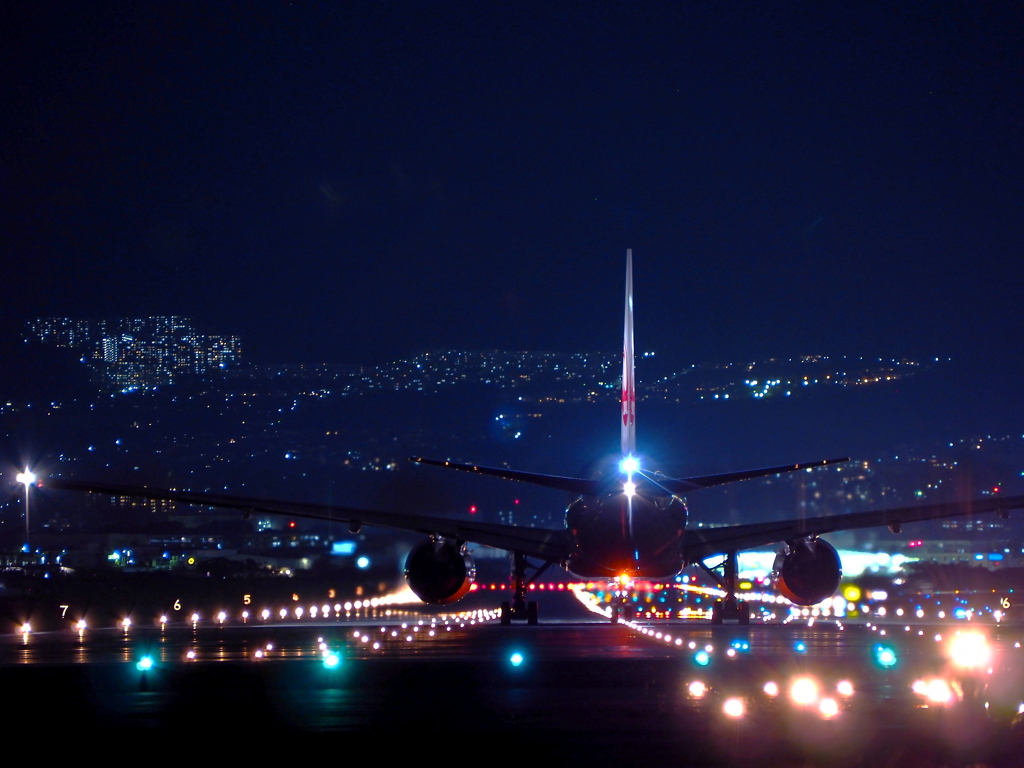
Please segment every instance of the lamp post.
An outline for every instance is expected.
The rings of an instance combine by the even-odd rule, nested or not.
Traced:
[[[26,543],[30,543],[29,512],[29,490],[32,485],[36,483],[37,476],[26,467],[25,472],[19,472],[16,477],[16,481],[25,485],[25,515]]]

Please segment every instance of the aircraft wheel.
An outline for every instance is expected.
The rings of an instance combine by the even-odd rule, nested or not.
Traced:
[[[500,621],[501,625],[511,625],[511,607],[509,601],[503,601],[500,605]]]
[[[536,601],[530,601],[527,605],[527,621],[528,625],[536,625],[538,622],[538,605]]]

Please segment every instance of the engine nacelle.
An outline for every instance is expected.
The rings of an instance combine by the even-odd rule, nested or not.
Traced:
[[[410,589],[424,602],[434,604],[447,604],[458,600],[467,594],[475,578],[475,565],[467,550],[453,541],[441,540],[429,540],[415,547],[408,555],[405,566],[405,573]]]
[[[774,569],[774,579],[780,593],[794,603],[803,606],[810,606],[821,602],[835,593],[840,583],[842,572],[840,558],[835,548],[823,539],[799,539],[792,550],[788,547],[776,557]]]

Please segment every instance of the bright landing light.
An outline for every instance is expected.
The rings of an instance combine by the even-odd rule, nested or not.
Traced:
[[[952,660],[956,665],[965,668],[972,668],[986,665],[991,661],[992,655],[984,635],[974,632],[956,635],[950,644],[949,653]]]
[[[742,699],[733,697],[726,700],[723,704],[723,711],[726,716],[736,719],[743,717],[745,713],[745,705]]]

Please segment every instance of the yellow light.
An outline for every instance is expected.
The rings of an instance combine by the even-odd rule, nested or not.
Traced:
[[[832,698],[824,698],[819,703],[819,711],[823,718],[830,719],[839,714],[839,708],[837,702]]]
[[[702,681],[694,681],[689,684],[688,691],[691,697],[698,699],[702,698],[707,693],[707,687]]]

